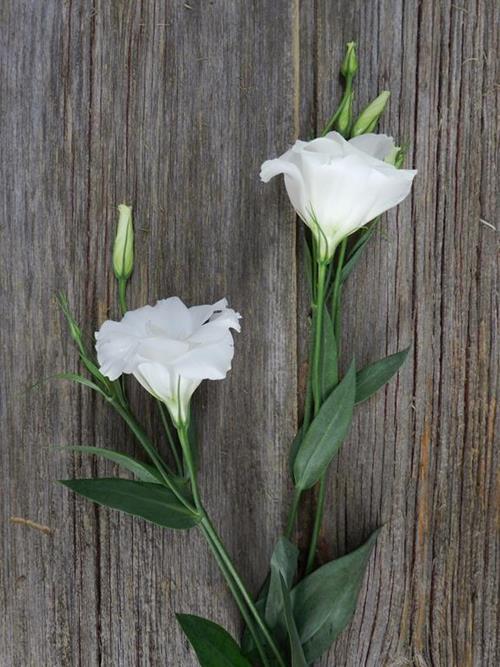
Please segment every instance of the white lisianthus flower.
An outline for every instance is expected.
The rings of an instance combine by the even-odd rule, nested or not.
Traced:
[[[284,174],[285,186],[292,205],[305,224],[311,228],[319,249],[319,260],[330,261],[340,241],[379,215],[403,201],[409,194],[416,171],[398,169],[384,161],[396,148],[392,138],[382,134],[365,134],[346,141],[338,132],[331,132],[324,137],[307,142],[298,140],[291,149],[278,158],[266,161],[262,165],[260,175],[262,181],[267,182],[277,174]]]
[[[195,306],[188,309],[177,296],[159,301],[153,307],[148,305],[126,313],[120,322],[107,320],[95,334],[97,355],[101,373],[111,380],[115,380],[122,374],[133,374],[145,389],[166,405],[175,423],[180,424],[186,421],[192,394],[204,379],[220,380],[224,378],[230,369],[234,351],[233,337],[230,329],[240,331],[239,314],[227,307],[227,300],[223,299],[212,305]]]

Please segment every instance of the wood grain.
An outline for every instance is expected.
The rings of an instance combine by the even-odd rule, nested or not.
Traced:
[[[66,444],[113,445],[137,454],[134,443],[115,416],[83,389],[50,381],[29,392],[26,387],[60,370],[76,370],[78,363],[53,299],[58,290],[66,291],[78,318],[89,334],[108,316],[117,316],[114,283],[108,267],[118,202],[134,204],[137,236],[137,264],[129,299],[133,307],[176,293],[192,304],[226,296],[244,317],[233,370],[226,382],[206,384],[196,399],[202,446],[203,492],[228,547],[252,591],[256,592],[285,515],[289,492],[286,453],[296,427],[305,356],[305,313],[300,237],[281,183],[259,184],[259,162],[284,150],[299,134],[306,139],[321,127],[339,96],[337,69],[346,40],[357,40],[361,64],[355,102],[361,107],[385,87],[394,93],[382,129],[411,144],[408,161],[420,170],[414,196],[388,217],[344,293],[344,359],[365,363],[412,343],[411,360],[386,390],[362,405],[330,478],[328,519],[322,536],[322,557],[326,559],[357,546],[375,525],[386,524],[373,558],[354,622],[319,665],[477,667],[498,665],[498,498],[495,494],[498,367],[497,234],[487,223],[495,224],[498,140],[498,8],[492,0],[467,2],[326,0],[164,1],[3,0],[0,7],[0,131],[2,194],[1,284],[2,472],[0,603],[6,620],[0,631],[0,665],[8,667],[196,665],[173,616],[176,611],[202,614],[238,634],[241,622],[200,535],[167,532],[81,501],[54,483],[54,479],[117,472],[114,466],[57,450]],[[149,399],[130,385],[132,401],[150,430],[160,429]],[[306,539],[313,502],[311,493],[301,515]]]

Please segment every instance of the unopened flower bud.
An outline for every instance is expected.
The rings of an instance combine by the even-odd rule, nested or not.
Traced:
[[[338,110],[334,124],[334,129],[340,133],[344,138],[349,138],[350,129],[352,124],[352,106],[354,94],[351,88],[345,92]]]
[[[346,53],[345,57],[340,69],[342,75],[345,79],[350,78],[352,79],[356,73],[358,68],[358,63],[356,53],[356,42],[349,42],[346,46]]]
[[[132,219],[132,208],[124,204],[118,205],[119,217],[118,228],[113,249],[113,267],[116,278],[120,281],[126,281],[132,275],[134,260],[134,239]]]
[[[352,129],[351,136],[355,137],[363,134],[370,133],[374,131],[383,112],[387,104],[390,95],[389,91],[383,91],[361,112]]]

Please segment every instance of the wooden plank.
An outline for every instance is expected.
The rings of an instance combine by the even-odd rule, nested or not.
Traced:
[[[198,613],[219,622],[236,634],[241,626],[223,582],[200,536],[168,533],[90,505],[53,484],[54,478],[116,471],[113,466],[49,452],[49,445],[72,443],[117,445],[134,452],[134,445],[118,421],[100,402],[74,387],[56,385],[12,398],[25,382],[77,364],[52,298],[58,289],[66,289],[78,316],[90,333],[107,315],[115,290],[108,265],[118,203],[125,200],[135,205],[138,267],[129,301],[135,306],[177,293],[191,303],[208,302],[226,295],[244,317],[231,379],[202,388],[198,399],[203,457],[203,491],[227,544],[251,589],[257,591],[281,524],[286,492],[286,450],[296,423],[295,314],[295,225],[280,186],[264,187],[257,178],[261,161],[287,144],[295,133],[292,9],[287,1],[243,3],[171,1],[165,3],[3,2],[2,51],[7,65],[1,104],[7,115],[2,137],[5,159],[2,173],[8,186],[3,218],[11,222],[2,251],[6,292],[1,308],[10,343],[1,353],[9,389],[4,421],[3,471],[8,500],[2,507],[6,552],[2,561],[2,604],[10,621],[1,630],[0,663],[7,665],[195,665],[195,660],[174,619],[174,611]],[[131,390],[135,405],[153,429],[159,427],[146,396]],[[13,514],[53,527],[51,536],[8,521]]]
[[[495,55],[498,46],[493,26],[499,21],[495,3],[414,2],[322,2],[316,2],[317,127],[327,118],[339,88],[331,67],[341,59],[343,44],[353,38],[359,45],[358,109],[386,87],[392,91],[391,103],[381,128],[410,143],[409,163],[420,171],[412,199],[386,218],[361,267],[349,283],[345,295],[344,360],[354,354],[361,364],[413,344],[412,357],[395,382],[359,409],[351,436],[335,465],[329,497],[330,519],[324,533],[325,558],[353,548],[377,525],[385,523],[355,620],[320,665],[497,665],[497,597],[499,573],[495,523],[494,477],[499,455],[493,444],[498,365],[494,339],[498,324],[493,292],[497,286],[495,232],[480,220],[493,221],[495,214],[495,124],[499,114],[495,104]]]
[[[412,360],[386,391],[363,405],[332,477],[322,554],[325,559],[356,546],[374,526],[386,522],[353,624],[320,665],[495,665],[497,625],[498,553],[495,549],[494,475],[499,453],[494,447],[496,386],[495,232],[482,221],[495,223],[496,91],[496,3],[324,2],[147,1],[139,3],[7,1],[1,4],[0,39],[3,67],[0,101],[4,230],[2,235],[1,316],[7,333],[0,360],[4,372],[2,468],[4,477],[0,603],[8,620],[0,631],[1,665],[196,665],[175,622],[173,611],[201,613],[237,633],[241,625],[219,573],[198,534],[171,534],[82,502],[52,483],[55,478],[117,472],[113,466],[54,451],[54,446],[74,443],[122,446],[124,451],[137,451],[129,435],[100,402],[74,386],[49,384],[26,394],[24,386],[61,369],[76,369],[77,361],[52,298],[58,289],[65,289],[87,332],[116,310],[108,260],[119,201],[135,205],[138,267],[129,298],[133,307],[175,292],[193,304],[226,295],[245,318],[230,379],[203,387],[196,402],[202,426],[203,491],[229,548],[252,590],[256,591],[286,510],[287,488],[286,453],[296,425],[296,391],[303,375],[306,300],[301,266],[295,263],[295,223],[280,182],[261,187],[256,176],[261,160],[282,151],[299,133],[306,138],[323,124],[338,96],[337,66],[346,41],[355,38],[360,44],[359,105],[387,86],[394,92],[383,128],[412,143],[410,162],[421,170],[413,199],[388,217],[345,293],[344,351],[363,363],[413,343]],[[131,387],[132,400],[150,429],[160,429],[147,397]],[[302,512],[302,539],[307,538],[312,496]],[[43,529],[20,523],[15,517],[37,522]]]

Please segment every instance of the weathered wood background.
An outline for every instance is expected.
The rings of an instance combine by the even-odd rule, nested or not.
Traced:
[[[77,359],[53,299],[58,290],[66,290],[77,316],[90,334],[116,308],[109,259],[118,202],[133,203],[137,230],[137,267],[129,299],[136,306],[176,293],[194,304],[226,296],[245,315],[229,380],[204,386],[197,400],[203,445],[203,491],[221,532],[251,589],[256,592],[285,516],[288,498],[287,451],[296,426],[304,355],[303,324],[306,312],[297,228],[281,183],[264,186],[257,179],[260,161],[283,151],[298,135],[306,138],[323,125],[339,95],[337,71],[346,40],[357,39],[361,64],[357,85],[359,107],[385,87],[394,93],[381,128],[410,143],[409,163],[420,170],[413,196],[388,217],[348,287],[345,300],[344,351],[364,363],[413,343],[411,358],[396,380],[361,408],[331,477],[328,519],[321,543],[325,559],[355,547],[376,525],[386,524],[372,558],[356,617],[321,666],[496,667],[498,565],[495,482],[496,303],[495,161],[496,155],[498,15],[495,0],[310,0],[88,0],[1,0],[1,44],[2,330],[2,503],[0,663],[2,667],[189,666],[197,664],[174,619],[174,611],[198,613],[239,632],[238,615],[200,535],[170,533],[84,502],[53,482],[58,478],[117,472],[113,466],[56,450],[66,444],[114,445],[135,452],[131,436],[99,400],[72,384],[52,382],[26,393],[26,386],[61,370],[77,370]],[[159,427],[146,396],[135,392],[132,398],[152,428]],[[49,526],[49,533],[15,522],[13,516]],[[303,526],[311,519],[305,506]]]

